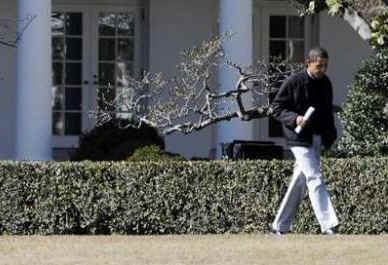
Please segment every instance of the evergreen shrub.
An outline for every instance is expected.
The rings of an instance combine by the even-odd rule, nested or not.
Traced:
[[[348,157],[357,155],[362,156],[375,156],[386,155],[388,152],[388,120],[384,112],[384,108],[388,100],[388,49],[382,49],[375,55],[364,62],[355,76],[355,80],[353,84],[349,89],[349,93],[343,107],[343,111],[338,113],[343,125],[343,135],[339,140],[336,146],[336,152],[339,156]]]
[[[239,161],[208,161],[118,162],[93,162],[89,161],[77,162],[0,162],[0,235],[61,234],[186,234],[256,232],[267,232],[269,225],[273,220],[292,173],[292,161],[269,160]],[[350,159],[324,159],[322,167],[327,179],[327,186],[341,222],[340,233],[349,234],[380,234],[388,232],[388,158],[355,157]],[[301,233],[319,233],[319,228],[306,195],[292,230]]]
[[[70,160],[77,161],[85,160],[98,161],[112,161],[127,160],[132,154],[138,148],[150,145],[154,145],[159,146],[162,150],[165,147],[164,140],[158,133],[156,129],[143,123],[140,128],[128,126],[124,126],[126,121],[118,119],[114,119],[100,126],[95,127],[91,130],[81,135],[79,141],[79,147]]]
[[[177,154],[170,153],[163,150],[158,146],[156,145],[149,145],[136,149],[134,152],[131,157],[129,157],[128,161],[134,162],[149,161],[163,161],[170,160],[181,161],[185,160],[185,158]]]

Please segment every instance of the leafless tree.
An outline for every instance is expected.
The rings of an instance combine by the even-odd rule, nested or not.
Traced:
[[[275,59],[267,63],[260,61],[253,66],[245,67],[229,61],[222,47],[223,42],[231,38],[231,34],[225,34],[203,42],[199,45],[183,52],[176,77],[167,78],[161,73],[152,74],[146,71],[140,79],[129,75],[125,76],[127,86],[118,91],[105,90],[99,92],[100,97],[97,109],[91,114],[97,120],[97,124],[102,124],[114,118],[120,118],[130,122],[126,125],[138,125],[145,123],[159,129],[162,134],[169,134],[177,131],[186,134],[202,129],[217,122],[236,118],[245,121],[267,117],[272,113],[270,99],[282,80],[292,73],[301,69],[303,65],[290,62],[283,62]],[[230,67],[238,73],[239,77],[234,87],[222,92],[218,91],[215,80],[216,73],[219,67]]]
[[[199,130],[211,124],[224,120],[229,120],[236,118],[246,121],[270,116],[272,111],[270,99],[280,82],[287,76],[301,67],[289,62],[280,62],[272,61],[268,63],[260,61],[254,66],[244,67],[231,62],[224,53],[222,47],[222,41],[231,36],[220,36],[204,42],[199,46],[185,51],[182,55],[182,61],[178,68],[178,76],[167,80],[162,73],[154,74],[146,72],[140,80],[129,76],[125,76],[127,86],[120,91],[100,91],[101,97],[97,109],[93,114],[99,124],[106,122],[116,117],[124,118],[134,124],[146,123],[160,129],[163,134],[167,134],[177,131],[184,133],[189,133],[195,130]],[[386,30],[387,22],[384,18],[388,13],[387,8],[388,0],[288,0],[299,10],[301,15],[309,15],[318,13],[324,10],[328,10],[329,14],[339,16],[351,25],[361,38],[372,44],[383,46],[388,42]],[[235,87],[220,93],[214,83],[215,72],[223,65],[233,68],[240,75]]]
[[[295,71],[300,70],[301,66],[287,62],[272,61],[268,63],[260,61],[254,66],[244,67],[230,61],[224,53],[222,43],[231,36],[227,34],[204,42],[198,46],[183,52],[181,62],[178,66],[178,73],[176,77],[166,79],[162,73],[155,74],[146,72],[140,79],[127,75],[124,82],[128,85],[119,91],[99,91],[100,97],[98,107],[92,114],[100,124],[117,117],[126,119],[131,125],[145,123],[157,128],[165,135],[177,131],[187,134],[195,130],[199,130],[217,122],[236,118],[246,121],[270,116],[272,111],[270,100],[271,96],[284,78]],[[324,10],[328,10],[329,14],[339,16],[349,23],[356,32],[365,40],[369,42],[375,38],[375,43],[384,46],[386,36],[385,29],[386,21],[377,19],[388,15],[387,6],[388,0],[288,0],[299,10],[301,15],[308,15],[318,13]],[[239,78],[234,87],[224,92],[219,92],[214,81],[216,70],[223,66],[231,67],[239,74]]]

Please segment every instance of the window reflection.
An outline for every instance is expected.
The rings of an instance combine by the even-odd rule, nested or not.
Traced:
[[[65,23],[65,18],[63,13],[55,12],[53,12],[51,18],[51,24],[52,36],[62,36],[64,35]]]
[[[296,16],[281,16],[278,15],[274,16],[270,16],[269,21],[269,38],[269,54],[271,58],[275,57],[294,62],[302,62],[304,59],[304,48],[305,50],[304,41],[304,18]]]
[[[111,39],[101,38],[99,42],[99,60],[103,60],[105,61],[114,60],[115,58],[115,51],[116,41],[115,39]]]
[[[288,37],[291,38],[304,38],[304,19],[303,17],[293,16],[289,16],[288,19]]]
[[[53,60],[61,60],[65,58],[65,49],[64,38],[60,38],[54,37],[52,40],[52,56]]]
[[[53,84],[52,89],[52,133],[59,136],[68,135],[79,135],[82,125],[81,121],[82,97],[82,80],[83,40],[82,36],[83,32],[82,24],[83,14],[78,12],[53,12],[51,19],[52,41],[52,80]]]
[[[64,110],[64,94],[63,87],[59,86],[56,86],[52,87],[52,109],[55,110]]]
[[[77,135],[81,132],[82,126],[82,102],[83,104],[82,92],[85,87],[83,85],[83,61],[86,57],[83,53],[84,34],[83,13],[79,12],[52,12],[51,22],[52,38],[52,115],[53,120],[52,131],[54,135]],[[128,76],[134,74],[135,46],[136,33],[135,28],[136,17],[134,12],[100,12],[97,17],[98,27],[98,49],[97,53],[98,65],[98,84],[101,88],[108,92],[108,97],[114,97],[118,89],[129,85]]]
[[[99,13],[99,81],[100,89],[99,93],[104,93],[104,96],[112,99],[117,93],[120,87],[125,87],[129,85],[128,76],[133,74],[133,62],[135,58],[135,15],[132,13],[105,13]]]
[[[64,133],[65,122],[64,121],[64,113],[62,112],[53,112],[52,119],[52,133],[55,135],[63,135]]]
[[[119,60],[132,61],[134,58],[134,46],[133,39],[119,39],[118,42],[118,55],[116,59]]]
[[[300,41],[290,40],[288,42],[288,50],[287,52],[288,56],[287,60],[291,62],[303,62],[304,58],[304,52],[305,48],[304,41]]]
[[[67,13],[66,16],[66,34],[69,35],[82,35],[82,13]]]
[[[270,60],[278,59],[290,62],[303,62],[304,58],[305,44],[304,33],[305,29],[304,18],[297,16],[281,16],[277,15],[275,16],[270,16],[269,21],[269,52]],[[269,137],[279,137],[283,136],[281,124],[272,118],[268,118],[269,128]]]
[[[53,85],[58,85],[63,84],[63,64],[61,63],[53,63],[53,67],[52,72],[53,76],[52,79]]]
[[[100,63],[99,66],[99,78],[100,76],[99,83],[101,85],[114,85],[115,77],[115,64],[113,63]]]
[[[125,87],[129,85],[128,79],[128,75],[132,75],[133,74],[132,63],[126,62],[117,62],[116,67],[117,65],[117,73],[116,77],[117,85],[119,86],[123,86]]]
[[[116,31],[116,16],[117,15],[113,14],[100,13],[98,21],[99,25],[99,32],[100,36],[114,36]]]
[[[270,41],[270,58],[280,58],[285,59],[287,50],[286,49],[286,41]]]
[[[134,36],[135,34],[135,23],[133,14],[118,14],[117,17],[117,29],[118,35],[127,36]]]

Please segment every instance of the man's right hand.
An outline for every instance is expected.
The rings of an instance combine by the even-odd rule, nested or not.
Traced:
[[[304,119],[304,116],[299,116],[301,115],[297,116],[296,121],[296,125],[299,126],[304,127],[307,121],[307,120]]]

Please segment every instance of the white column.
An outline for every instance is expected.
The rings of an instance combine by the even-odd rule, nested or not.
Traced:
[[[52,158],[51,151],[51,48],[51,31],[50,27],[51,11],[51,0],[19,0],[18,5],[18,18],[21,20],[31,15],[36,17],[25,31],[18,45],[17,72],[16,111],[16,137],[15,156],[16,160],[49,160]]]
[[[253,48],[252,11],[253,7],[252,0],[220,0],[219,21],[219,27],[220,33],[230,32],[234,34],[231,41],[227,41],[224,45],[224,48],[227,55],[233,62],[245,66],[252,65],[253,59]],[[253,127],[252,122],[243,122],[239,120],[219,122],[217,128],[216,145],[217,143],[217,157],[221,157],[221,144],[231,142],[234,140],[253,140]],[[220,91],[230,90],[236,83],[238,76],[237,72],[231,69],[221,67],[219,70],[219,79]]]

